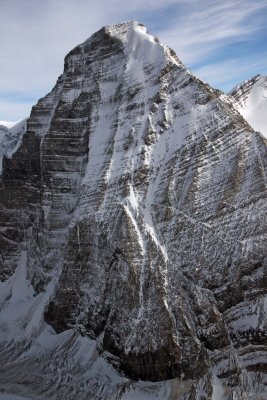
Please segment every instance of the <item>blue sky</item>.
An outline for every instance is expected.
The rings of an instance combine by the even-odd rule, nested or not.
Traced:
[[[258,73],[267,75],[267,0],[127,0],[0,0],[0,120],[14,121],[29,115],[32,106],[41,97],[50,91],[63,69],[64,56],[75,46],[83,41],[104,25],[116,23],[131,19],[135,19],[147,26],[149,33],[159,37],[161,42],[173,48],[181,60],[193,73],[213,86],[227,91],[240,82]]]

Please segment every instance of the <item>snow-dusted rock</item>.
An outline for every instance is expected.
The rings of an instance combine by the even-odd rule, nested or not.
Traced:
[[[234,105],[245,119],[246,119],[253,128],[261,133],[267,138],[267,76],[257,75],[250,79],[238,85],[233,89],[229,93],[230,97],[234,100]]]
[[[8,363],[3,372],[2,387],[17,394],[29,394],[37,398],[92,399],[179,399],[260,398],[264,393],[264,375],[266,354],[266,141],[249,126],[226,98],[188,72],[173,51],[148,34],[142,25],[132,21],[102,29],[66,55],[64,71],[52,92],[38,102],[32,111],[21,145],[11,158],[4,158],[1,193],[2,249],[2,310],[2,364]],[[130,378],[162,383],[132,382]],[[110,364],[128,377],[119,374]],[[17,335],[9,333],[17,328]]]
[[[2,159],[4,155],[10,158],[17,149],[20,146],[23,134],[27,131],[27,119],[25,119],[14,123],[10,122],[0,121],[0,175],[2,171]]]

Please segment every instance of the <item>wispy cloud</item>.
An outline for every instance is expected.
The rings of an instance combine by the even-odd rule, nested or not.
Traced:
[[[218,57],[222,60],[229,57],[227,46],[239,45],[243,47],[260,33],[267,36],[266,29],[267,4],[265,0],[226,0],[222,2],[218,0],[146,0],[131,0],[125,4],[125,0],[25,0],[0,0],[0,99],[0,119],[17,118],[22,109],[21,99],[27,94],[35,99],[46,94],[52,87],[58,75],[62,72],[64,56],[75,46],[106,24],[111,24],[130,19],[136,19],[146,24],[149,30],[176,51],[179,58],[193,70],[202,72],[205,77],[213,74],[215,84],[223,84],[222,75],[218,75],[217,82],[215,68],[218,68]],[[4,92],[13,97],[13,101],[7,101],[5,106]],[[242,57],[236,54],[235,58],[242,64]],[[248,64],[252,62],[255,55],[252,54]],[[25,105],[29,103],[25,99]]]
[[[169,29],[162,33],[161,37],[165,42],[174,47],[185,63],[199,63],[207,58],[212,56],[213,53],[217,53],[223,48],[231,43],[245,41],[262,28],[266,26],[267,5],[266,1],[256,0],[252,2],[249,0],[226,0],[223,2],[216,0],[202,0],[201,3],[196,1],[189,1],[188,5],[181,16],[177,16],[175,24]],[[265,18],[258,12],[265,11]]]

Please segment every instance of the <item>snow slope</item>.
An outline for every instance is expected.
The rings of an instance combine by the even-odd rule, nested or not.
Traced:
[[[234,105],[242,115],[256,131],[258,131],[264,135],[267,139],[267,76],[258,75],[238,85],[228,93],[234,100]]]

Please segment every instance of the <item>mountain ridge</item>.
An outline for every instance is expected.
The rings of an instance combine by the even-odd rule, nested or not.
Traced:
[[[10,122],[0,121],[0,174],[2,170],[2,160],[3,156],[11,157],[12,155],[20,144],[22,139],[23,134],[26,132],[27,118],[16,122]]]
[[[266,115],[267,103],[267,77],[259,74],[241,83],[231,90],[229,93],[230,98],[233,99],[233,104],[241,114],[251,125],[254,129],[258,131],[267,139],[267,119]]]

